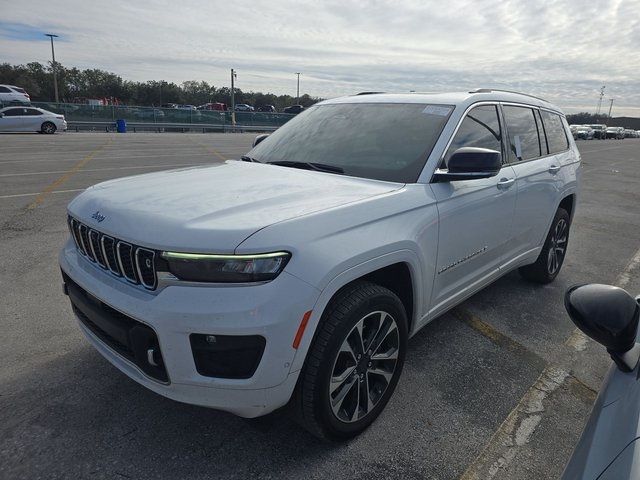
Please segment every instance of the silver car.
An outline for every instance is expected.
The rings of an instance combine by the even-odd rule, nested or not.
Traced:
[[[640,297],[634,298],[621,288],[606,285],[590,284],[570,288],[565,295],[565,305],[572,320],[584,333],[606,347],[614,362],[605,379],[584,432],[564,472],[562,480],[628,480],[640,478],[640,389],[639,371],[640,347],[637,332],[640,315]]]
[[[0,132],[38,132],[48,134],[52,134],[58,131],[65,131],[67,128],[67,123],[64,116],[40,108],[32,107],[13,106],[0,109]]]

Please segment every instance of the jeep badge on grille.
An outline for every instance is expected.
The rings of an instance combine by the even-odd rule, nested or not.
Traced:
[[[95,219],[98,223],[102,222],[105,218],[105,216],[99,213],[101,212],[97,211],[91,215],[91,218]]]

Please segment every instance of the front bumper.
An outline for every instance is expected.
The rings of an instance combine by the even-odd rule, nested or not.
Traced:
[[[150,376],[137,365],[110,346],[85,324],[79,320],[80,327],[95,348],[114,365],[130,377],[155,392],[178,401],[224,410],[245,417],[253,417],[263,415],[287,403],[295,386],[298,372],[290,372],[297,351],[291,346],[303,314],[312,308],[321,292],[285,271],[272,282],[248,286],[168,286],[158,292],[149,292],[131,285],[107,273],[78,253],[70,240],[61,251],[59,259],[62,272],[88,294],[121,313],[149,327],[155,332],[167,376],[165,383]],[[247,379],[217,378],[200,375],[196,367],[189,337],[193,334],[224,335],[259,335],[265,338],[264,352],[254,374]]]

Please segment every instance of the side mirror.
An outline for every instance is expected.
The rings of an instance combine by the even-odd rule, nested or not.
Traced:
[[[253,142],[252,148],[253,147],[254,147],[264,140],[270,135],[268,134],[262,134],[257,136],[256,136]]]
[[[598,284],[583,285],[573,286],[566,291],[564,300],[566,309],[571,319],[578,328],[588,336],[606,347],[608,352],[616,364],[622,371],[629,372],[635,368],[640,358],[640,344],[636,344],[636,337],[638,325],[640,318],[640,297],[636,300],[624,290],[614,286]]]
[[[497,151],[489,149],[472,147],[464,147],[456,150],[449,159],[446,171],[436,171],[434,178],[435,181],[447,181],[477,179],[493,177],[498,174],[502,167],[501,153]]]

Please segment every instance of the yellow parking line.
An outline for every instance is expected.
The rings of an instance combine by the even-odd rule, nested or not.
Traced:
[[[32,203],[28,205],[27,210],[31,210],[38,207],[51,193],[63,184],[77,172],[81,169],[108,145],[112,141],[113,137],[109,136],[108,141],[87,155],[70,169],[48,186],[36,197]]]
[[[212,147],[203,143],[200,142],[194,139],[190,135],[189,139],[193,141],[196,144],[218,157],[221,161],[225,161],[229,159],[225,157],[222,154]]]

